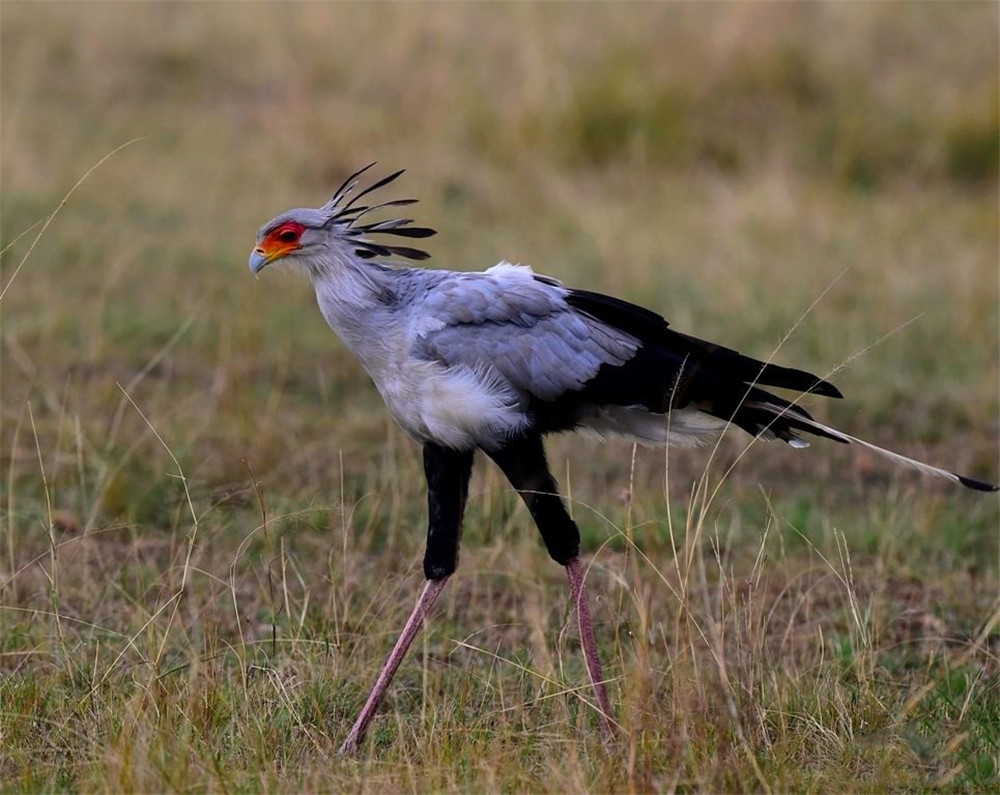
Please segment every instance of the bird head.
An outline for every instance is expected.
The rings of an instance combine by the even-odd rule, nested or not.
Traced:
[[[372,240],[371,235],[391,235],[410,238],[425,238],[436,234],[434,229],[411,226],[413,219],[395,219],[363,224],[357,223],[370,213],[383,208],[413,204],[415,199],[399,199],[368,205],[358,204],[359,200],[398,178],[405,170],[399,170],[376,182],[348,199],[359,183],[358,178],[376,163],[372,163],[348,177],[328,203],[319,208],[298,208],[281,213],[259,229],[249,263],[250,271],[255,275],[269,263],[279,260],[316,269],[345,257],[365,259],[393,255],[421,261],[429,257],[426,252],[405,246],[383,244]]]

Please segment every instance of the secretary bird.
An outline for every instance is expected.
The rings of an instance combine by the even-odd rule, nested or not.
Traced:
[[[398,170],[349,198],[372,163],[349,177],[324,206],[286,211],[260,227],[248,265],[254,275],[276,260],[295,265],[311,278],[322,315],[369,373],[395,420],[421,445],[428,490],[428,531],[423,568],[427,583],[340,752],[355,753],[381,700],[432,605],[457,567],[460,533],[475,449],[481,449],[498,465],[528,507],[551,557],[566,569],[589,675],[608,737],[614,730],[581,567],[579,531],[564,506],[543,451],[544,434],[580,429],[602,437],[617,436],[648,444],[700,443],[733,424],[755,437],[781,440],[796,448],[808,447],[802,434],[857,444],[902,465],[984,492],[998,488],[892,452],[818,422],[799,406],[762,388],[773,387],[841,399],[836,386],[807,372],[758,361],[730,349],[675,331],[656,313],[607,295],[570,288],[525,266],[503,262],[483,272],[460,272],[388,266],[374,259],[393,256],[422,261],[430,255],[416,248],[373,240],[377,234],[416,239],[436,234],[406,218],[361,223],[372,211],[415,203],[411,198],[364,205],[360,200],[402,175]]]

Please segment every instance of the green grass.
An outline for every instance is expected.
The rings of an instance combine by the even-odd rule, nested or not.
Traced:
[[[321,203],[347,172],[373,159],[409,170],[400,190],[421,199],[415,217],[441,231],[430,243],[436,267],[482,269],[506,257],[578,286],[615,293],[664,313],[676,327],[764,357],[781,362],[832,375],[848,400],[808,405],[822,418],[873,441],[987,480],[998,477],[997,8],[989,4],[715,5],[125,5],[3,3],[0,30],[0,225],[0,366],[0,788],[6,791],[984,791],[1000,787],[1000,515],[996,501],[897,471],[862,452],[819,441],[807,452],[730,437],[712,449],[655,451],[555,438],[549,456],[582,530],[600,642],[622,731],[617,755],[603,750],[562,572],[547,557],[528,517],[497,471],[480,461],[473,483],[460,566],[379,713],[359,761],[335,756],[420,588],[425,498],[418,451],[391,422],[368,379],[324,325],[307,284],[276,272],[250,279],[245,264],[257,225],[286,207]],[[73,184],[105,154],[136,137],[86,179],[28,252],[43,223]],[[691,499],[706,471],[714,499]]]

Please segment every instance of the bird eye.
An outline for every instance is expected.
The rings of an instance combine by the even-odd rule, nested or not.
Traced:
[[[295,230],[289,229],[285,229],[277,233],[277,238],[279,241],[288,243],[296,241],[298,236]]]

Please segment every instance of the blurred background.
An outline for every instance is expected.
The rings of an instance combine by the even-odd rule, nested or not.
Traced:
[[[266,472],[313,445],[332,451],[382,439],[386,422],[374,390],[322,322],[307,284],[274,272],[255,284],[244,264],[257,225],[290,206],[319,206],[348,172],[373,160],[410,172],[394,190],[423,200],[413,211],[435,229],[432,266],[479,270],[505,257],[575,285],[614,293],[659,310],[678,328],[765,357],[828,287],[777,359],[823,373],[916,317],[913,324],[851,363],[837,378],[851,402],[828,408],[859,433],[874,428],[885,442],[942,443],[939,459],[984,475],[995,472],[997,424],[997,9],[990,4],[857,4],[585,5],[419,5],[13,4],[4,8],[2,39],[3,266],[8,278],[38,230],[34,227],[88,168],[118,145],[140,137],[89,177],[45,234],[4,298],[4,455],[28,398],[35,396],[36,422],[76,415],[90,444],[102,445],[126,384],[173,340],[134,396],[155,412],[204,482],[242,480],[244,457]]]
[[[255,282],[245,264],[258,226],[289,206],[320,206],[348,173],[375,159],[382,170],[409,169],[391,192],[420,199],[413,216],[440,231],[429,243],[432,267],[479,271],[503,259],[526,263],[571,285],[620,295],[664,314],[674,327],[759,356],[833,377],[848,400],[808,404],[821,418],[881,444],[990,481],[998,477],[998,330],[998,6],[992,3],[430,4],[4,3],[0,12],[0,211],[2,346],[0,600],[22,611],[51,609],[56,558],[34,567],[62,543],[64,610],[128,634],[153,611],[176,583],[193,512],[198,539],[192,548],[205,596],[189,614],[236,633],[218,588],[232,565],[240,572],[239,599],[250,615],[275,617],[264,582],[277,553],[253,534],[265,505],[286,555],[297,556],[317,633],[332,620],[325,590],[360,591],[367,572],[415,572],[422,545],[422,490],[418,451],[393,427],[371,383],[324,324],[304,278],[269,269]],[[818,442],[807,452],[757,444],[728,477],[722,496],[727,532],[757,541],[769,510],[821,548],[839,526],[869,565],[882,560],[887,543],[909,573],[933,560],[955,601],[958,624],[973,633],[997,585],[996,502],[959,495],[850,450]],[[668,554],[661,517],[684,506],[709,451],[672,451],[668,508],[663,453],[559,439],[550,455],[560,478],[589,508],[580,519],[588,548],[625,549],[600,516],[648,523],[647,552]],[[494,471],[479,466],[464,558],[473,571],[526,567],[549,571],[530,524]],[[0,622],[35,649],[47,646],[18,613],[0,613]],[[713,460],[717,477],[739,457],[748,441],[733,434]],[[89,175],[29,249],[66,192],[103,156],[137,138]],[[157,648],[196,656],[206,647],[187,636]]]

